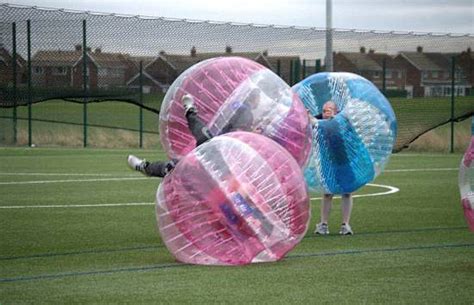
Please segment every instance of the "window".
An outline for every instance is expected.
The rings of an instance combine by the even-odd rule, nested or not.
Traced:
[[[374,71],[373,74],[374,78],[379,78],[381,73],[378,71]]]
[[[439,77],[438,72],[439,71],[432,71],[431,74],[432,78],[438,78]]]
[[[39,66],[33,68],[34,74],[43,74],[44,72],[44,71],[43,67],[37,67]]]
[[[107,76],[108,74],[108,69],[106,68],[99,68],[98,71],[98,75],[101,76]]]
[[[119,77],[123,76],[124,72],[123,74],[123,69],[117,68],[110,68],[109,71],[110,75],[115,77]]]
[[[427,71],[423,71],[422,74],[422,79],[428,79],[428,72]]]
[[[66,75],[67,73],[67,68],[62,66],[58,67],[54,67],[52,71],[52,74],[55,75]]]

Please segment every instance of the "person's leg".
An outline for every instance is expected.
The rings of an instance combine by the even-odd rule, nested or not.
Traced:
[[[321,223],[328,224],[330,212],[331,211],[333,196],[332,194],[324,194],[322,201],[321,208]]]
[[[149,162],[145,160],[140,159],[133,155],[128,155],[128,161],[129,167],[134,170],[138,171],[147,176],[154,177],[159,177],[164,178],[169,172],[173,170],[176,165],[177,161],[175,160],[161,161],[153,162]]]
[[[341,229],[339,233],[342,235],[352,235],[353,233],[350,224],[349,225],[352,210],[353,202],[352,196],[349,192],[349,194],[343,194],[342,197],[341,209],[342,217],[342,222]]]
[[[342,223],[345,224],[349,224],[352,210],[353,203],[352,196],[349,192],[349,194],[343,194],[342,197],[341,209],[342,215]]]
[[[332,202],[333,196],[332,194],[324,194],[321,204],[321,221],[316,226],[315,233],[318,234],[325,235],[329,234],[328,223],[330,211],[332,206]]]
[[[146,162],[147,164],[144,168],[144,172],[147,176],[156,177],[165,177],[168,173],[172,171],[176,165],[177,162],[174,160],[170,160],[166,161],[162,161],[152,162],[153,163]]]
[[[185,116],[187,120],[188,126],[189,129],[196,140],[196,146],[198,146],[212,138],[212,136],[209,131],[206,125],[197,115],[197,110],[194,105],[193,101],[193,97],[191,95],[185,94],[182,99],[183,106],[185,110]]]

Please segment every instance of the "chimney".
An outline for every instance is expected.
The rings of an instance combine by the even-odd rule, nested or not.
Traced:
[[[76,44],[75,47],[75,51],[82,51],[82,45],[80,44]]]
[[[366,51],[366,49],[363,45],[361,48],[360,46],[360,53],[363,53],[363,55]]]
[[[196,52],[197,54],[196,48],[194,45],[191,49],[190,53],[191,57],[196,57]]]
[[[225,47],[225,53],[229,54],[232,53],[232,47],[228,45]]]
[[[421,46],[417,46],[417,50],[416,48],[417,52],[418,53],[423,53],[423,47]]]
[[[369,49],[369,54],[374,54],[375,52],[375,50],[373,49]]]
[[[95,51],[95,53],[100,54],[101,52],[101,48],[96,48]]]
[[[265,50],[262,52],[263,56],[268,57],[268,50]]]
[[[167,53],[163,50],[160,50],[159,54],[163,56],[164,55]]]

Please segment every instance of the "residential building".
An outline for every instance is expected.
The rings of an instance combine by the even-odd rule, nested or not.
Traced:
[[[224,56],[238,56],[253,60],[259,63],[277,73],[279,72],[281,77],[288,83],[291,78],[291,72],[292,62],[300,61],[298,56],[268,56],[268,52],[232,52],[231,48],[227,46],[225,52],[219,53],[220,52],[198,53],[195,47],[191,48],[189,55],[168,54],[162,50],[158,56],[151,60],[150,58],[142,59],[143,69],[143,77],[142,81],[144,92],[155,92],[160,91],[165,92],[177,77],[183,72],[195,64],[207,59]],[[139,84],[139,73],[138,73],[128,80],[127,85],[133,88],[137,88]],[[138,62],[137,58],[133,58],[134,62]]]
[[[451,74],[452,58],[457,54],[441,53],[427,53],[423,52],[423,48],[419,46],[416,52],[400,52],[396,59],[404,65],[407,71],[406,86],[409,96],[416,97],[439,96],[450,96],[452,87]],[[468,94],[471,86],[468,82],[463,70],[459,64],[455,64],[455,94],[462,96]]]

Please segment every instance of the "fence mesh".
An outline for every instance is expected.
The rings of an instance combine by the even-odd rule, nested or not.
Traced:
[[[157,117],[164,94],[169,86],[182,72],[195,63],[216,56],[242,56],[255,60],[271,69],[291,85],[311,74],[324,70],[326,29],[224,22],[131,16],[18,6],[2,4],[0,8],[0,126],[0,145],[32,143],[77,146],[112,146],[111,138],[118,139],[119,146],[157,145],[157,136],[146,136],[158,132]],[[473,84],[474,80],[472,47],[474,43],[474,34],[461,34],[390,32],[353,30],[332,30],[334,70],[354,72],[371,80],[389,97],[399,121],[399,133],[395,150],[401,150],[426,131],[454,120],[462,120],[474,114]]]

